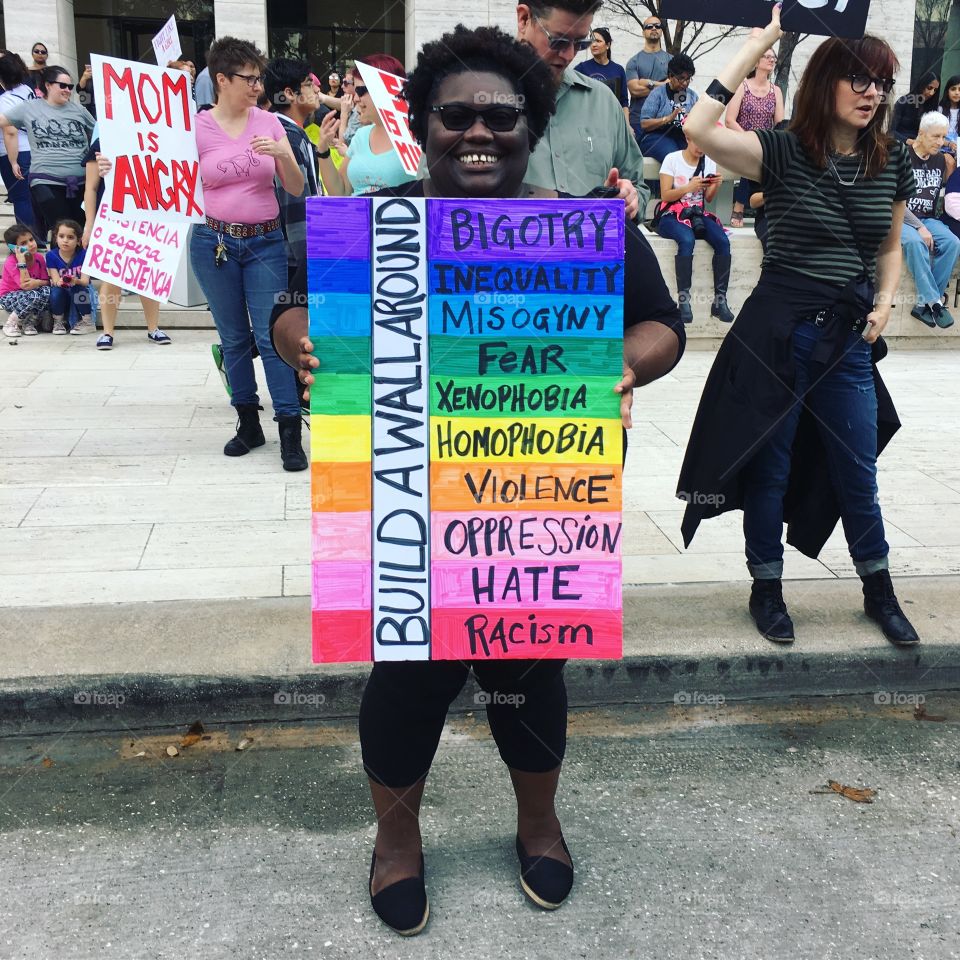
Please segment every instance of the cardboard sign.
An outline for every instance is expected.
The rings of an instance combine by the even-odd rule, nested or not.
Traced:
[[[622,203],[615,201],[460,200],[385,198],[312,198],[307,201],[310,336],[323,367],[311,391],[313,658],[315,662],[350,661],[536,658],[619,658],[622,650],[621,526],[622,434],[616,385],[622,375],[624,223]]]
[[[410,130],[408,120],[408,105],[400,96],[405,80],[400,77],[357,61],[355,66],[361,76],[363,85],[369,90],[374,105],[383,121],[391,142],[400,159],[404,169],[408,174],[416,175],[420,162],[421,150]]]
[[[189,75],[179,70],[95,55],[91,55],[102,153],[113,161],[112,172],[108,174],[104,198],[111,211],[128,219],[148,219],[167,222],[200,222],[204,221],[202,189],[194,126],[195,108]]]
[[[153,39],[152,42],[159,67],[165,67],[169,61],[179,59],[182,50],[175,17],[173,14]]]
[[[84,272],[93,277],[107,281],[161,302],[169,300],[183,252],[187,246],[190,228],[189,224],[125,219],[112,214],[105,198],[98,207],[83,267]]]
[[[871,0],[783,0],[781,19],[782,29],[815,35],[858,38],[864,35]],[[662,0],[662,16],[674,19],[686,19],[728,25],[751,27],[764,27],[770,22],[774,0]]]

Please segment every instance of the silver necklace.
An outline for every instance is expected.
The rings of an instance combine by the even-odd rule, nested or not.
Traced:
[[[840,176],[839,171],[832,157],[828,157],[828,161],[838,182],[845,186],[853,186],[859,178],[863,167],[863,157],[861,154],[857,171],[852,181],[846,181]]]

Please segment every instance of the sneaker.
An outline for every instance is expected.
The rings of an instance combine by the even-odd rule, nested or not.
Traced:
[[[20,336],[22,331],[21,325],[19,319],[13,314],[11,314],[3,325],[3,334],[11,338],[16,338]]]
[[[147,333],[148,339],[157,344],[170,344],[172,341],[168,335],[158,328],[158,329]]]
[[[55,335],[67,335],[68,330],[62,317],[54,317],[52,332]]]
[[[946,329],[954,325],[954,319],[946,307],[938,303],[933,305],[932,311],[936,326],[942,329]]]
[[[924,304],[915,306],[911,311],[911,315],[929,327],[932,328],[936,327],[936,322],[933,311],[930,305]]]
[[[22,325],[23,327],[23,336],[34,336],[38,335],[38,331],[33,321],[25,318]]]
[[[114,339],[112,335],[106,334],[105,333],[100,336],[96,342],[96,348],[99,350],[109,350],[113,348]]]
[[[83,335],[95,332],[96,328],[95,324],[89,319],[84,317],[77,322],[69,332],[73,335]]]
[[[221,344],[217,343],[210,346],[214,363],[227,393],[228,397],[232,397],[232,391],[225,367],[223,351]]]

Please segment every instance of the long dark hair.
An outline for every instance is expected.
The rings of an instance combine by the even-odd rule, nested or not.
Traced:
[[[949,98],[949,91],[951,87],[960,85],[960,75],[952,75],[943,86],[943,94],[940,103],[941,112],[949,117],[949,113],[954,107]]]
[[[899,69],[899,61],[887,41],[868,35],[860,39],[831,38],[821,44],[810,58],[800,82],[790,126],[812,159],[819,166],[825,169],[831,148],[831,136],[835,110],[836,89],[838,82],[847,82],[851,74],[866,74],[874,77],[893,78]],[[865,155],[867,176],[876,177],[886,166],[893,141],[886,131],[890,107],[889,100],[884,98],[870,123],[858,136],[858,145]]]
[[[920,115],[937,108],[938,103],[935,95],[922,100],[924,89],[931,83],[935,81],[939,83],[939,78],[935,71],[925,71],[918,79],[911,89],[907,98],[909,102],[916,106]]]
[[[29,72],[23,60],[18,54],[7,52],[0,59],[0,84],[6,92],[22,84],[30,84]]]

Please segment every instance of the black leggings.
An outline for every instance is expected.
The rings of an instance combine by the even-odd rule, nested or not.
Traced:
[[[71,198],[66,198],[67,187],[49,184],[33,184],[30,189],[34,205],[42,216],[47,230],[51,230],[60,219],[72,219],[79,223],[82,231],[85,221],[85,215],[82,206],[83,194],[78,194]],[[55,237],[52,242],[55,244]]]
[[[359,728],[364,768],[371,780],[394,789],[410,786],[427,776],[437,748],[448,709],[463,687],[471,668],[485,694],[488,723],[505,765],[524,772],[545,772],[555,769],[563,760],[566,742],[567,696],[562,673],[566,660],[507,660],[483,661],[377,662],[373,667],[361,702]]]

